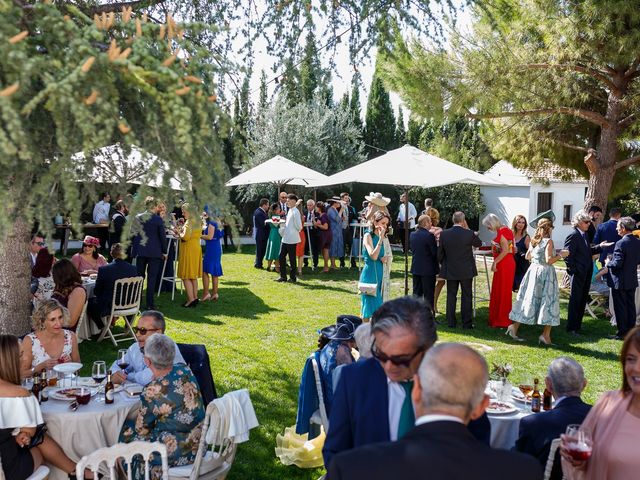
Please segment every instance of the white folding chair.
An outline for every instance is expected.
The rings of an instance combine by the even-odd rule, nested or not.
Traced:
[[[85,339],[90,338],[90,334],[87,338],[86,333],[83,329],[87,322],[86,315],[87,317],[88,298],[84,304],[83,308],[76,327],[76,331],[77,343],[80,344]],[[86,330],[90,331],[90,327]]]
[[[148,442],[137,441],[129,443],[119,443],[111,447],[107,447],[99,449],[92,453],[83,457],[76,465],[76,478],[84,478],[84,471],[87,469],[91,470],[96,478],[101,465],[104,463],[109,472],[109,478],[114,479],[119,478],[116,472],[118,468],[118,462],[121,458],[127,465],[126,469],[127,479],[133,480],[131,461],[136,456],[141,456],[144,461],[145,476],[145,480],[149,480],[149,464],[148,460],[153,453],[159,453],[162,461],[162,480],[169,480],[168,471],[168,460],[166,447],[164,443],[158,442]]]
[[[234,460],[237,446],[233,438],[225,436],[220,445],[208,444],[206,439],[209,428],[219,429],[222,420],[218,409],[213,400],[207,407],[205,419],[203,421],[202,432],[194,464],[169,468],[169,480],[176,480],[187,479],[192,480],[224,480],[228,474]]]
[[[143,283],[143,277],[139,276],[116,280],[114,286],[111,310],[110,314],[106,317],[101,318],[105,324],[98,340],[100,343],[108,334],[116,348],[119,342],[136,340],[135,334],[132,327],[133,319],[139,312],[140,307]],[[125,324],[125,331],[122,333],[114,334],[111,328],[111,319],[115,317],[123,317]]]
[[[310,419],[310,423],[313,423],[322,426],[325,432],[328,432],[329,426],[328,416],[325,405],[320,373],[318,364],[314,354],[311,355],[311,360],[319,403],[319,409],[313,413]]]
[[[549,455],[546,464],[544,474],[544,480],[549,480],[551,476],[554,464],[556,453],[559,446],[561,442],[561,438],[556,438],[551,442]],[[564,474],[563,477],[564,480]]]

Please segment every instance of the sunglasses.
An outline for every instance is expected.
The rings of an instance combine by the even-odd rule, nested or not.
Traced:
[[[144,327],[134,327],[133,329],[136,334],[145,335],[149,332],[161,330],[158,328],[150,328],[148,329]]]
[[[47,244],[44,242],[31,242],[35,245],[37,245],[41,247],[43,247]]]
[[[419,348],[415,353],[411,355],[389,356],[378,350],[374,340],[372,344],[371,352],[373,357],[383,364],[390,362],[395,365],[402,367],[409,368],[411,363],[419,354],[423,353],[426,349],[423,347]]]

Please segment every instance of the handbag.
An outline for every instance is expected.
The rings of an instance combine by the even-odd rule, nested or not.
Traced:
[[[34,434],[31,438],[31,442],[28,448],[33,448],[39,445],[43,442],[45,433],[47,432],[48,428],[45,424],[41,424],[36,427],[36,430]]]

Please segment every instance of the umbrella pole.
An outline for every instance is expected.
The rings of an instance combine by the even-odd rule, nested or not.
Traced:
[[[408,188],[405,187],[405,200],[404,204],[405,208],[404,231],[404,248],[405,264],[404,281],[405,285],[404,292],[405,296],[408,295],[408,261],[409,239],[409,218],[408,205],[409,201],[408,194]]]

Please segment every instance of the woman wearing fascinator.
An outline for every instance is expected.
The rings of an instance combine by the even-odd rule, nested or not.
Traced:
[[[391,267],[393,260],[393,256],[391,246],[388,235],[385,235],[383,241],[384,256],[382,282],[382,299],[384,303],[390,299],[390,279]],[[378,211],[382,211],[390,216],[387,206],[389,205],[390,201],[389,197],[384,197],[380,192],[372,192],[364,198],[368,203],[365,213],[365,221],[372,222],[374,214]]]

